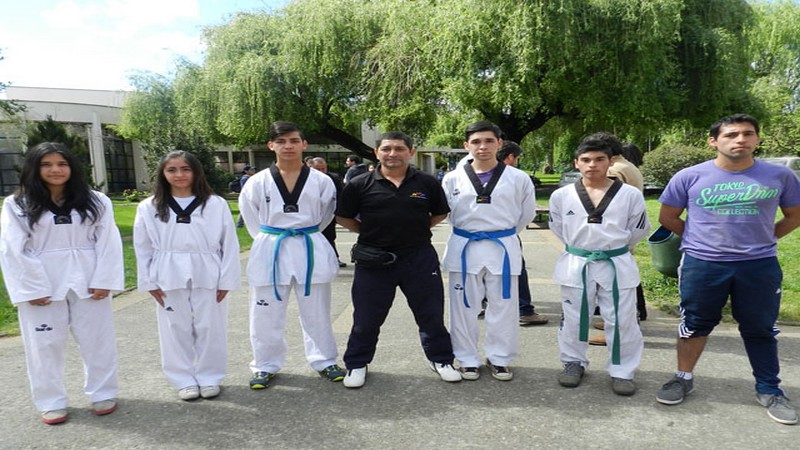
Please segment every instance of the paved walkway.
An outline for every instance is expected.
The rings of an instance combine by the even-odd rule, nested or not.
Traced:
[[[22,344],[20,338],[0,338],[0,377],[3,381],[0,400],[0,448],[158,449],[335,448],[347,449],[408,448],[679,448],[731,449],[736,448],[798,448],[800,427],[775,424],[755,401],[749,366],[734,326],[724,325],[714,334],[696,372],[696,390],[683,405],[667,407],[654,401],[655,392],[674,370],[674,332],[677,321],[651,309],[649,319],[642,323],[646,351],[636,380],[640,391],[633,397],[618,397],[611,392],[608,375],[604,372],[605,348],[590,348],[591,367],[581,387],[568,390],[557,385],[556,376],[560,369],[556,339],[559,312],[558,289],[549,279],[561,247],[549,230],[526,230],[522,235],[537,310],[551,317],[549,325],[521,329],[521,354],[514,364],[515,380],[507,383],[494,380],[485,372],[480,381],[451,384],[440,381],[427,367],[411,315],[401,294],[385,325],[366,386],[359,390],[346,390],[341,384],[324,381],[306,365],[302,348],[302,337],[297,320],[288,320],[289,359],[270,389],[254,392],[248,389],[250,351],[245,290],[235,293],[230,299],[229,374],[220,398],[189,403],[180,401],[161,373],[153,302],[143,293],[131,292],[117,297],[115,318],[120,359],[120,407],[116,413],[102,417],[91,416],[82,388],[82,370],[74,344],[70,343],[66,378],[71,399],[70,420],[62,426],[42,425],[29,397]],[[333,287],[333,321],[341,355],[352,323],[349,292],[353,271],[351,266],[342,270]],[[780,336],[784,387],[800,401],[800,328],[787,327]],[[434,242],[441,253],[450,228],[444,223],[435,228]],[[342,230],[337,245],[345,256],[356,236]],[[292,297],[289,314],[296,318],[296,301]]]

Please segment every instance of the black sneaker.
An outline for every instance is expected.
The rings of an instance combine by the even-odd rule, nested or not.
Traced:
[[[490,360],[487,359],[486,362],[487,367],[489,367],[492,376],[496,379],[502,381],[509,381],[513,379],[513,373],[508,366],[499,366],[492,364]]]
[[[693,392],[693,379],[689,380],[684,379],[676,375],[664,385],[661,388],[658,392],[656,398],[659,403],[670,405],[681,403],[684,400],[685,396]]]
[[[275,374],[263,371],[254,373],[249,383],[250,388],[254,390],[266,389],[269,385],[271,380],[275,375]]]
[[[346,371],[335,364],[333,364],[318,372],[322,377],[332,382],[342,381],[346,375]]]

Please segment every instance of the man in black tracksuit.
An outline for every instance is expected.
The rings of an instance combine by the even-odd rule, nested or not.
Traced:
[[[407,298],[419,328],[420,339],[431,369],[445,381],[453,382],[462,380],[460,373],[451,366],[454,358],[449,334],[444,325],[444,294],[438,256],[431,243],[431,228],[443,220],[450,210],[441,187],[434,177],[408,166],[415,152],[411,139],[401,132],[388,132],[379,138],[375,152],[380,164],[372,173],[357,177],[345,184],[336,213],[339,224],[359,234],[357,245],[370,248],[372,252],[386,257],[387,264],[379,267],[369,267],[357,258],[352,289],[353,307],[353,325],[344,359],[348,372],[344,381],[345,387],[356,388],[363,386],[366,380],[367,366],[373,359],[381,327],[391,307],[398,286]]]

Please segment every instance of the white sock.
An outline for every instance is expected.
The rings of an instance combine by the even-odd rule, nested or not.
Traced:
[[[693,379],[693,375],[692,372],[688,372],[678,371],[677,373],[676,371],[676,376],[683,379],[687,380],[691,380]]]

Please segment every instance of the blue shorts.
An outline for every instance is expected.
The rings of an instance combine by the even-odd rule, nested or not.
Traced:
[[[678,337],[708,336],[721,320],[723,308],[730,297],[733,317],[739,324],[740,331],[747,333],[775,335],[774,327],[780,307],[781,295],[782,272],[776,256],[754,260],[727,262],[707,261],[684,255],[679,272],[680,305],[682,317]]]

